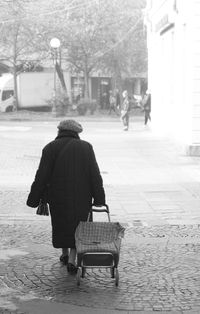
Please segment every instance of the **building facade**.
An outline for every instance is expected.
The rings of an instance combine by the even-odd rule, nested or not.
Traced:
[[[64,90],[58,75],[54,68],[43,68],[43,71],[34,71],[22,72],[17,75],[17,85],[18,107],[20,109],[32,109],[43,110],[41,109],[47,110],[54,104],[55,94],[57,99],[62,99],[65,94]],[[89,92],[90,98],[96,102],[100,109],[109,110],[109,101],[110,91],[114,89],[111,74],[100,72],[90,74],[88,82]],[[10,73],[13,69],[5,68],[4,64],[0,63],[0,71],[3,71],[0,75],[0,112],[11,111],[13,107],[14,91],[14,83],[13,74]],[[84,97],[85,86],[83,74],[79,75],[67,71],[63,71],[63,79],[67,94],[72,105],[77,105],[80,100]],[[122,90],[127,89],[130,95],[140,95],[146,88],[146,73],[141,73],[140,76],[136,76],[131,78],[124,78],[122,81]]]
[[[109,101],[110,91],[114,89],[111,75],[106,74],[102,72],[100,76],[98,73],[93,73],[89,78],[89,91],[90,97],[98,102],[101,109],[109,109]],[[145,92],[147,85],[147,73],[140,73],[130,78],[124,77],[122,78],[122,82],[121,90],[127,90],[130,96],[137,95],[141,95]],[[73,102],[80,96],[80,98],[84,97],[84,76],[74,76],[71,73],[71,83],[68,88],[70,100]]]
[[[148,82],[152,97],[152,127],[159,131],[172,136],[180,142],[184,144],[189,154],[200,155],[200,0],[147,0],[146,14],[145,17],[147,29],[148,53]]]

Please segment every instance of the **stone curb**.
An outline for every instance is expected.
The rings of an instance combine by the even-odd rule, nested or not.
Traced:
[[[110,121],[114,122],[115,121],[119,121],[120,117],[115,115],[101,114],[87,115],[83,116],[73,115],[59,116],[57,117],[52,115],[51,113],[37,112],[20,111],[16,113],[15,112],[7,113],[0,113],[0,121],[52,121],[59,121],[66,118],[67,119],[73,119],[81,121],[93,121],[95,122],[100,121],[98,122],[106,121],[106,122]],[[143,114],[139,115],[138,115],[131,114],[132,117],[134,115],[134,119],[139,120],[143,119]]]

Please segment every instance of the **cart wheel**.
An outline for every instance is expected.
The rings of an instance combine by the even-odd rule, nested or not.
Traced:
[[[117,268],[115,268],[115,285],[118,286],[119,282],[119,273]]]
[[[82,267],[82,272],[81,277],[84,278],[85,277],[86,269],[85,267]]]
[[[80,266],[79,268],[78,266],[77,276],[76,274],[77,285],[80,286],[81,270]]]
[[[113,267],[110,268],[111,278],[115,278],[115,268]]]

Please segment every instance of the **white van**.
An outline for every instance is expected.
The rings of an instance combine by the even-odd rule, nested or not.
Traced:
[[[38,72],[22,72],[17,75],[17,82],[18,104],[18,109],[30,110],[31,109],[51,109],[51,105],[49,100],[52,100],[54,93],[54,71],[47,69],[46,71]],[[0,112],[8,112],[13,110],[14,106],[14,81],[12,73],[4,73],[0,78]],[[70,80],[68,72],[66,81],[69,82]],[[70,89],[70,86],[67,87]]]
[[[14,97],[14,88],[13,75],[11,74],[7,74],[7,73],[0,76],[0,112],[9,112],[13,110],[14,104],[13,105]]]

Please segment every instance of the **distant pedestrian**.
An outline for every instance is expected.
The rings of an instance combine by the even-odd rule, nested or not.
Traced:
[[[75,103],[78,104],[81,98],[80,92],[75,98]]]
[[[123,98],[123,102],[121,108],[121,119],[123,123],[124,129],[124,131],[128,131],[129,127],[129,121],[130,107],[130,103],[129,96],[127,90],[124,90],[122,94]]]
[[[105,110],[109,108],[109,93],[106,91],[102,93],[102,109]]]
[[[148,121],[151,121],[151,115],[150,117],[151,109],[151,94],[149,90],[147,90],[144,96],[142,104],[143,104],[144,116],[144,124],[147,125]]]
[[[119,90],[117,89],[115,89],[114,96],[115,94],[116,102],[116,106],[117,110],[120,110],[121,101],[120,98]]]
[[[109,113],[110,115],[112,111],[116,114],[118,115],[116,103],[116,98],[112,91],[108,92],[110,93],[109,100]]]
[[[105,196],[102,179],[91,143],[81,140],[78,134],[82,131],[82,126],[77,122],[73,120],[63,120],[58,126],[58,133],[57,137],[43,148],[40,163],[33,182],[31,188],[27,201],[27,205],[31,207],[37,207],[45,194],[50,209],[52,228],[52,240],[54,248],[62,248],[62,254],[59,261],[67,265],[67,271],[74,274],[77,270],[75,262],[76,257],[75,240],[74,236],[76,228],[80,221],[86,221],[87,217],[92,204],[101,205],[105,204]]]

